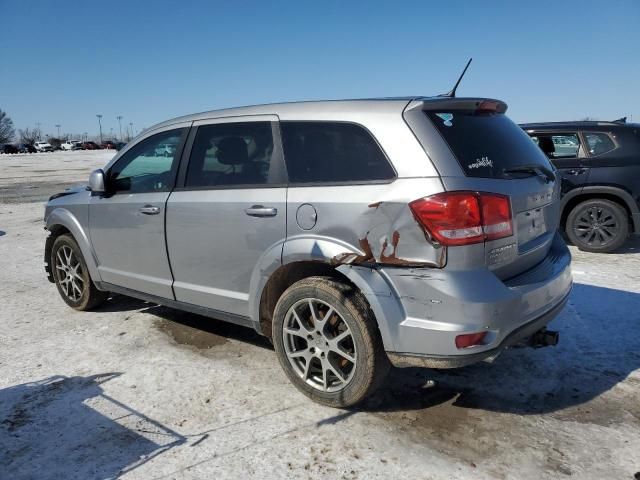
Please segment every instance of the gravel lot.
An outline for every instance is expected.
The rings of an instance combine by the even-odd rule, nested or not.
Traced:
[[[43,200],[72,183],[85,182],[91,170],[106,163],[114,152],[79,152],[0,156],[0,479],[176,478],[336,478],[351,479],[394,478],[438,479],[529,478],[633,479],[640,470],[640,241],[630,242],[621,253],[609,255],[586,254],[573,249],[575,286],[568,305],[552,326],[562,333],[558,348],[510,350],[493,363],[446,371],[393,370],[386,386],[359,410],[334,410],[311,403],[288,383],[269,343],[250,330],[117,296],[97,312],[81,313],[68,309],[44,275],[42,256],[45,234],[42,228]]]

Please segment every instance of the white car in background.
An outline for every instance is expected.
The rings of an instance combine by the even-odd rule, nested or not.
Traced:
[[[67,151],[74,150],[79,150],[83,147],[81,147],[81,142],[79,141],[67,141],[63,143],[62,142],[61,147],[62,149]]]
[[[36,142],[35,142],[34,146],[38,152],[51,152],[53,151],[53,147],[48,142],[38,141]]]

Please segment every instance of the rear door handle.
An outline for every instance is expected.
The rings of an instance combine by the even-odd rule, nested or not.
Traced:
[[[572,169],[567,171],[566,173],[569,175],[581,175],[585,173],[586,173],[586,169],[582,168],[578,168],[580,169]]]
[[[277,215],[277,209],[272,207],[265,207],[261,205],[255,205],[251,207],[246,209],[245,208],[245,213],[250,216],[257,217],[272,217]]]
[[[155,206],[150,205],[146,205],[143,207],[141,207],[139,211],[143,214],[148,215],[156,215],[160,213],[160,208]]]

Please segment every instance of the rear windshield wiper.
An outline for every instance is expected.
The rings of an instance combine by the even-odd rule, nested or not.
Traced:
[[[520,173],[528,173],[543,176],[546,180],[548,182],[554,181],[556,177],[552,170],[544,166],[532,164],[533,165],[520,165],[515,167],[503,169],[503,174]]]

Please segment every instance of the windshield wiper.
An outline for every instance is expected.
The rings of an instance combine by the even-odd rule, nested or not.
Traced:
[[[528,173],[542,176],[546,179],[547,183],[555,180],[556,176],[552,170],[544,166],[533,164],[529,165],[521,165],[511,168],[503,169],[503,174],[520,173]]]

